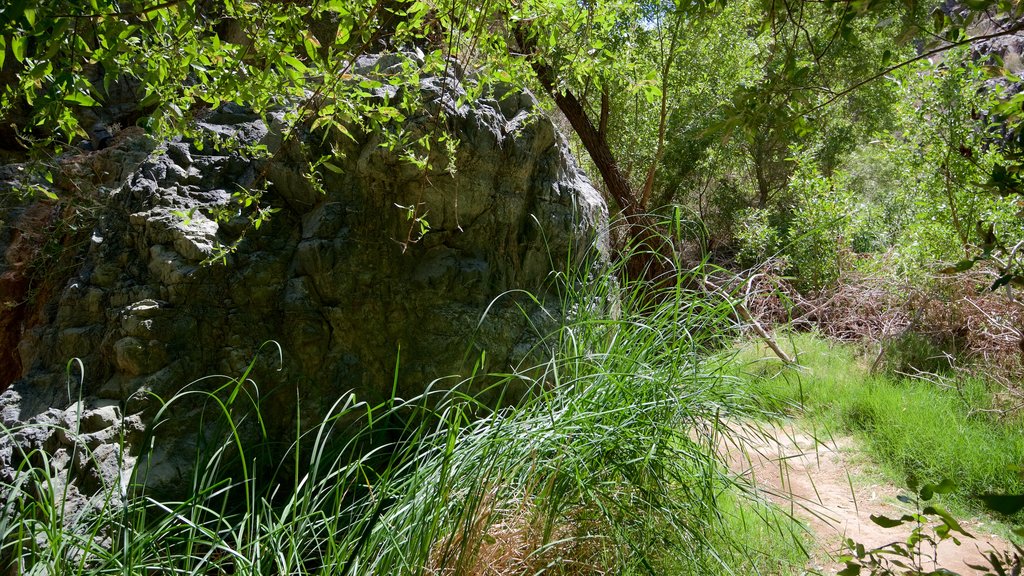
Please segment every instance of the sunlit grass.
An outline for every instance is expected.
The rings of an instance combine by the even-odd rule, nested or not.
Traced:
[[[903,378],[882,373],[870,374],[871,360],[860,358],[854,346],[831,343],[810,334],[793,335],[790,342],[799,353],[799,367],[784,367],[759,345],[747,344],[731,359],[727,370],[737,377],[737,385],[747,391],[765,411],[808,419],[816,429],[856,434],[893,482],[900,486],[911,475],[925,482],[948,478],[958,483],[961,502],[972,502],[972,496],[990,493],[1022,493],[1024,485],[1019,469],[1024,462],[1024,429],[1019,418],[992,413],[998,388],[977,377],[956,378],[924,375],[916,378]]]

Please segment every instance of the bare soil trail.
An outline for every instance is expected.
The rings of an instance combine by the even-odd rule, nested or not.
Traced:
[[[868,480],[871,466],[859,451],[855,439],[848,437],[817,438],[791,426],[775,427],[765,424],[732,425],[734,441],[722,448],[732,471],[750,481],[755,489],[808,525],[819,544],[809,568],[822,574],[835,574],[845,566],[835,560],[845,538],[850,538],[870,549],[906,539],[910,531],[908,526],[886,529],[872,523],[870,516],[874,514],[897,518],[915,509],[895,499],[908,491],[889,484]],[[965,530],[975,536],[975,540],[961,538],[962,546],[956,546],[950,539],[941,543],[937,552],[938,566],[965,576],[980,573],[969,567],[967,563],[988,566],[981,554],[991,549],[1004,550],[1009,547],[1006,541],[993,535],[977,522],[958,519]],[[928,559],[922,567],[931,571],[936,565]]]

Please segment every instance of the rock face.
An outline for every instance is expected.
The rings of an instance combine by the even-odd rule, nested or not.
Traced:
[[[602,200],[574,164],[564,143],[529,93],[514,92],[458,106],[459,80],[455,77],[421,80],[422,115],[405,120],[404,128],[414,134],[433,130],[440,110],[458,143],[437,169],[420,170],[381,145],[379,133],[335,141],[345,158],[332,160],[341,172],[320,169],[319,187],[304,175],[320,137],[282,141],[282,114],[271,114],[268,122],[232,104],[198,117],[196,138],[157,142],[134,129],[121,131],[109,148],[65,158],[57,182],[91,218],[89,227],[64,237],[52,298],[24,298],[26,247],[45,241],[17,224],[59,205],[10,210],[2,217],[0,279],[0,304],[17,311],[19,295],[32,304],[4,327],[5,346],[16,345],[0,402],[3,425],[19,430],[0,447],[0,468],[8,479],[22,449],[69,454],[81,442],[93,442],[94,462],[65,464],[97,486],[122,481],[147,424],[163,401],[184,389],[213,389],[225,380],[195,380],[214,373],[238,377],[258,354],[253,374],[268,425],[293,438],[296,413],[312,422],[348,390],[371,403],[388,398],[394,385],[404,398],[420,393],[434,378],[468,373],[486,349],[486,369],[506,370],[527,356],[541,332],[562,316],[552,272],[583,272],[603,264],[607,214]],[[162,452],[153,457],[149,482],[172,487],[189,473],[197,422],[185,416],[160,426]],[[231,201],[234,192],[266,183],[260,205],[280,209],[256,231],[246,224],[248,212]],[[231,148],[210,145],[216,139],[266,145],[271,157],[255,160]],[[367,72],[389,65],[388,57],[362,58],[358,67]],[[223,244],[238,246],[219,263],[203,265]],[[43,425],[56,421],[74,432],[57,437]],[[125,438],[129,450],[101,449],[111,438]],[[235,217],[219,223],[212,214],[228,207]],[[517,290],[535,293],[545,304],[537,306]]]

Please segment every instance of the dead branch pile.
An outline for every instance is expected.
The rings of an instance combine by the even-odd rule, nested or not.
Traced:
[[[1024,352],[1024,302],[1012,299],[1004,292],[993,292],[988,289],[992,282],[992,274],[982,269],[971,273],[935,277],[925,286],[897,285],[890,281],[857,274],[846,274],[836,288],[812,294],[801,294],[782,276],[769,268],[750,275],[745,290],[746,305],[753,316],[766,326],[788,325],[797,330],[815,330],[827,337],[839,340],[875,343],[885,347],[886,343],[909,334],[923,337],[938,349],[953,356],[961,363],[969,363],[1016,372],[1021,371]]]
[[[815,329],[827,337],[845,341],[866,341],[879,342],[906,330],[912,325],[912,318],[901,293],[877,278],[859,276],[846,278],[834,289],[813,294],[803,295],[790,289],[789,296],[793,304],[792,324],[795,328],[803,330]]]
[[[1020,369],[1024,342],[1021,331],[1024,326],[1024,304],[1008,297],[1005,292],[993,292],[988,289],[992,281],[991,275],[979,271],[975,273],[939,278],[932,289],[912,291],[907,297],[907,309],[911,312],[912,330],[943,346],[963,359],[989,366],[1013,370]]]

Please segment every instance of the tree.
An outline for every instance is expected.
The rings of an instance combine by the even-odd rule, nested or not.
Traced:
[[[706,28],[707,16],[721,7],[711,4],[621,0],[428,1],[424,0],[309,0],[305,2],[265,2],[254,0],[14,0],[0,10],[1,81],[0,116],[18,144],[47,152],[88,136],[102,146],[103,131],[113,125],[139,124],[156,133],[187,133],[194,113],[229,102],[241,102],[259,112],[280,106],[292,108],[291,125],[338,131],[396,124],[418,105],[413,90],[398,90],[398,100],[377,97],[383,81],[398,88],[414,86],[422,73],[443,72],[455,59],[480,71],[470,97],[486,93],[495,83],[536,84],[552,97],[587,151],[612,201],[630,223],[630,233],[651,264],[670,249],[656,241],[648,212],[655,194],[664,155],[672,153],[672,127],[686,124],[677,100],[689,72],[684,56]],[[717,104],[720,133],[738,139],[751,160],[759,204],[768,204],[788,177],[787,158],[790,143],[804,138],[836,116],[828,106],[837,101],[856,102],[868,83],[848,79],[873,77],[864,70],[892,70],[900,52],[883,48],[882,38],[897,36],[906,44],[921,29],[919,5],[859,0],[820,2],[781,0],[759,9],[752,3],[744,33],[757,38],[763,53],[761,78],[737,87],[728,106]],[[622,166],[622,142],[609,132],[625,99],[637,99],[654,112],[647,133],[643,166]],[[387,78],[361,77],[353,65],[366,51],[413,49],[424,50],[424,70],[407,67]],[[414,150],[418,144],[393,131],[389,144]]]

